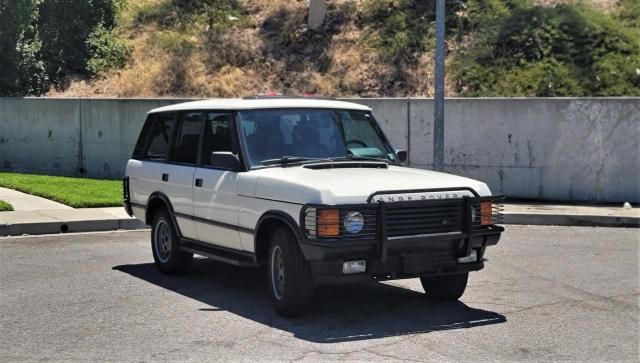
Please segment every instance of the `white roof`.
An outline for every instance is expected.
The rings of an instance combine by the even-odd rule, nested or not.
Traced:
[[[210,99],[176,104],[153,109],[149,113],[172,111],[201,110],[244,110],[257,109],[280,108],[313,108],[344,109],[370,111],[369,107],[356,103],[333,100],[308,98],[272,98],[250,99]]]

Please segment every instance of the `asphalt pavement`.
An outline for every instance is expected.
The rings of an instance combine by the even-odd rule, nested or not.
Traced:
[[[170,277],[159,274],[152,263],[148,231],[111,232],[0,238],[0,362],[48,360],[116,361],[336,361],[417,361],[440,360],[452,361],[507,360],[639,361],[639,296],[638,265],[640,237],[639,229],[580,227],[508,226],[501,242],[487,253],[486,269],[471,274],[468,288],[460,303],[438,304],[427,302],[417,279],[319,289],[313,310],[304,318],[289,320],[274,314],[267,295],[264,270],[238,268],[199,258],[188,276]]]

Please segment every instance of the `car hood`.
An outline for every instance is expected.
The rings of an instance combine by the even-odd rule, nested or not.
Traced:
[[[381,167],[357,167],[323,168],[315,169],[307,166],[278,167],[255,170],[249,172],[255,179],[254,188],[245,188],[245,195],[248,190],[253,190],[252,196],[269,199],[304,204],[337,204],[366,203],[371,194],[382,191],[409,191],[429,189],[453,190],[463,188],[470,188],[477,194],[481,196],[490,196],[491,192],[485,183],[475,180],[450,174],[426,170],[395,166]],[[447,195],[447,198],[456,197]]]

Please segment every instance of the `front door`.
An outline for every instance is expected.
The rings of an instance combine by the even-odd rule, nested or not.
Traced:
[[[208,112],[205,118],[205,127],[201,158],[201,165],[195,170],[194,199],[195,225],[199,240],[208,243],[223,247],[242,250],[239,233],[237,228],[239,219],[238,212],[237,172],[226,170],[211,162],[211,154],[216,151],[232,151],[232,114],[221,112]]]

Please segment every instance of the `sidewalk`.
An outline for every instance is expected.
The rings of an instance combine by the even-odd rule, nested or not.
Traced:
[[[528,204],[514,203],[504,203],[504,224],[543,225],[584,226],[625,227],[640,227],[640,208],[628,208],[605,206],[588,206],[566,205],[559,205],[543,203]]]
[[[105,231],[123,229],[136,229],[149,228],[141,222],[128,216],[122,207],[75,209],[63,206],[58,209],[33,210],[35,200],[20,207],[24,209],[10,212],[0,212],[0,236],[12,236],[26,234],[45,234],[75,232]],[[509,203],[504,205],[504,224],[545,225],[580,226],[635,227],[640,227],[640,208],[629,209],[603,206],[581,206],[540,204],[519,204]],[[7,201],[13,204],[15,199]]]
[[[0,236],[12,236],[26,234],[45,234],[73,232],[107,231],[121,229],[134,229],[145,228],[144,223],[128,216],[123,207],[101,208],[85,208],[77,209],[43,198],[31,195],[10,189],[0,187],[0,199],[7,201],[14,207],[14,211],[8,212],[0,212]]]

